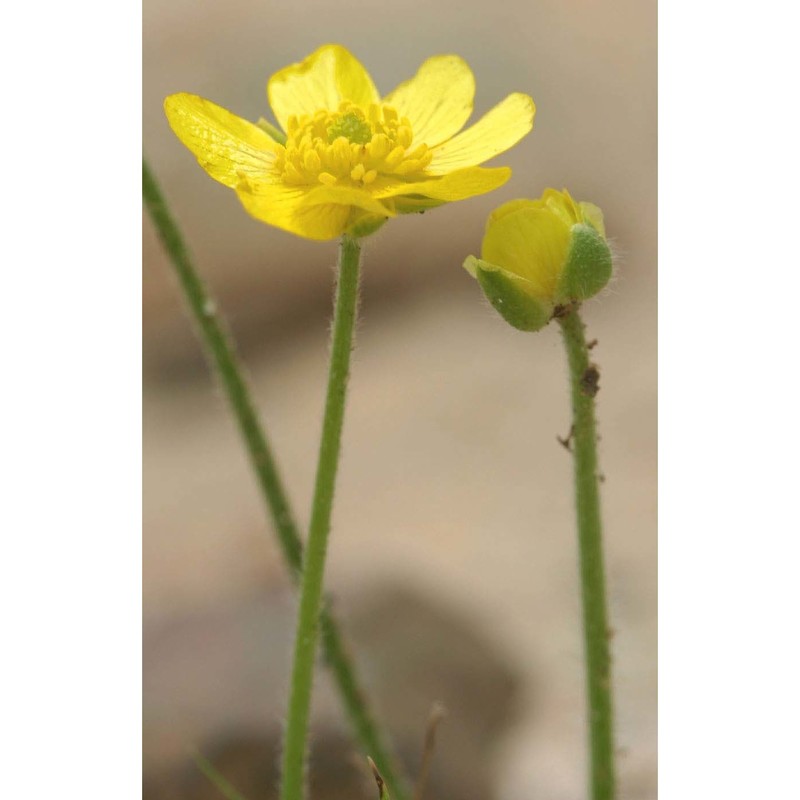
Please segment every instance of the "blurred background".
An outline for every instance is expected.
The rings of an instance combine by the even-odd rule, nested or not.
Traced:
[[[440,700],[450,712],[440,728],[428,800],[578,800],[585,797],[584,693],[570,456],[555,440],[569,431],[567,378],[557,329],[527,336],[510,328],[489,308],[476,283],[460,267],[466,254],[478,254],[486,215],[500,202],[555,186],[602,207],[618,258],[617,277],[602,297],[585,305],[585,317],[602,377],[598,406],[617,709],[621,798],[643,800],[656,797],[656,6],[641,0],[510,0],[500,3],[407,0],[403,3],[144,0],[144,148],[238,344],[301,525],[307,524],[323,398],[336,243],[309,243],[249,219],[232,192],[209,179],[169,130],[162,111],[163,96],[178,91],[196,92],[249,119],[269,115],[264,88],[269,74],[332,40],[347,45],[366,66],[383,94],[409,77],[430,54],[456,52],[468,60],[478,81],[474,119],[512,91],[530,92],[538,108],[533,133],[495,163],[513,166],[512,181],[490,195],[395,220],[366,244],[362,305],[326,581],[356,649],[364,679],[411,769],[417,768],[429,708]],[[144,218],[144,740],[145,798],[217,798],[187,757],[187,746],[199,747],[251,800],[273,796],[294,619],[293,593],[233,423],[210,376],[149,219]],[[312,787],[315,798],[371,798],[375,790],[343,723],[337,698],[323,673],[315,688]]]

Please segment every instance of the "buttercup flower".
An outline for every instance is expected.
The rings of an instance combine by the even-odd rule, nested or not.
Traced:
[[[602,211],[591,203],[574,201],[567,191],[547,189],[539,200],[522,199],[510,201],[496,209],[488,219],[480,259],[469,256],[464,263],[465,269],[477,279],[493,306],[512,326],[525,331],[539,330],[549,322],[557,308],[586,299],[598,293],[609,281],[612,271],[612,257],[606,240]]]
[[[513,146],[532,129],[535,106],[529,95],[510,94],[476,123],[459,134],[472,112],[475,84],[471,69],[456,55],[434,56],[422,64],[417,74],[382,99],[363,65],[341,45],[325,45],[301,62],[282,69],[270,78],[266,90],[274,114],[286,136],[264,120],[255,125],[196,95],[182,93],[166,97],[165,110],[172,129],[214,179],[234,189],[246,210],[259,220],[309,239],[328,240],[347,232],[356,236],[368,234],[394,215],[420,211],[448,202],[483,194],[502,185],[512,174],[507,167],[488,169],[477,166]]]

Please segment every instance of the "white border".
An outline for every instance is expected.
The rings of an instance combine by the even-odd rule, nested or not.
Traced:
[[[660,4],[660,368],[661,798],[788,798],[796,789],[798,691],[797,602],[797,291],[797,54],[795,9],[786,3],[733,4],[670,1]],[[3,718],[5,731],[3,795],[29,797],[98,796],[125,799],[140,796],[140,277],[139,184],[141,68],[141,6],[97,3],[16,5],[7,15],[2,60],[5,95],[2,133],[4,180],[3,292],[2,505]]]
[[[800,333],[798,323],[798,230],[795,199],[798,188],[797,59],[796,9],[785,3],[665,2],[660,5],[660,192],[660,727],[660,795],[662,800],[782,798],[797,794],[798,704],[798,490],[798,372]]]
[[[141,233],[140,221],[141,85],[141,6],[137,3],[46,3],[14,4],[4,11],[2,148],[3,222],[0,332],[3,370],[0,417],[3,473],[0,512],[3,548],[0,585],[3,632],[2,682],[3,758],[2,796],[40,798],[93,797],[126,800],[141,797]]]

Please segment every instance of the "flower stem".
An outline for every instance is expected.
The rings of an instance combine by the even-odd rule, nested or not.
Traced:
[[[587,688],[589,711],[589,733],[591,757],[591,800],[613,800],[615,793],[615,778],[612,691],[610,669],[609,635],[599,496],[599,487],[594,404],[598,375],[596,368],[590,364],[583,323],[575,306],[557,319],[561,327],[568,356],[573,416],[574,469],[579,545]]]
[[[194,268],[182,237],[147,163],[143,161],[143,195],[146,206],[174,268],[202,342],[218,374],[233,411],[269,512],[273,520],[283,555],[293,579],[299,580],[302,563],[302,546],[297,527],[264,430],[259,420],[232,343],[215,311],[215,304]],[[331,612],[323,609],[321,618],[322,640],[326,662],[333,674],[346,713],[363,750],[372,756],[379,765],[394,798],[407,800],[406,784],[395,767],[396,759],[384,743],[384,738],[371,713],[341,631]]]
[[[336,475],[338,466],[347,384],[357,309],[360,261],[360,246],[357,240],[345,235],[341,241],[327,393],[309,533],[303,565],[290,693],[282,763],[281,800],[301,800],[304,796],[305,769],[308,725],[323,586],[324,571]]]

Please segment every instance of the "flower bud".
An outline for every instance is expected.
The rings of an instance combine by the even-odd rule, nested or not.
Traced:
[[[584,300],[598,293],[609,281],[612,271],[612,258],[605,236],[602,212],[594,204],[574,201],[567,191],[547,189],[539,200],[520,199],[501,205],[488,218],[480,260],[470,255],[464,263],[465,269],[477,279],[492,305],[512,326],[524,331],[537,331],[548,323],[557,307]]]

